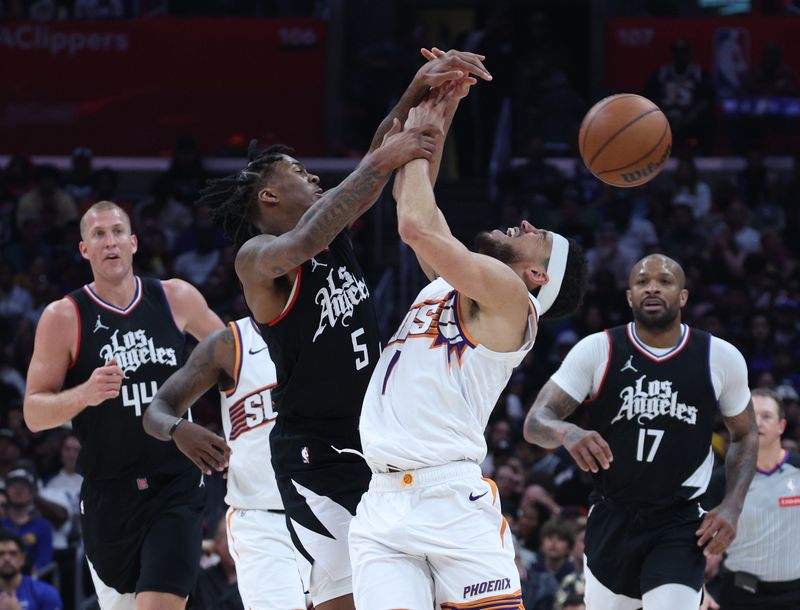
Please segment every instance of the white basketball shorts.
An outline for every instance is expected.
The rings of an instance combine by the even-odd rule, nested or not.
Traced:
[[[364,495],[351,524],[349,538],[356,608],[379,610],[402,608],[413,610],[428,610],[435,605],[443,610],[470,609],[522,608],[519,574],[515,564],[513,542],[501,509],[494,482],[481,477],[480,467],[474,463],[459,462],[446,465],[396,473],[374,473],[369,489]]]
[[[294,548],[286,524],[285,515],[261,510],[248,510],[229,508],[226,517],[229,550],[235,562],[239,591],[245,608],[256,610],[305,610],[306,604],[300,569],[296,561]]]

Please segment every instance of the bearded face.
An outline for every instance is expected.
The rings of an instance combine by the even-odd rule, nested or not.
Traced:
[[[510,264],[515,261],[517,257],[515,252],[510,243],[505,243],[492,236],[489,232],[483,231],[476,236],[474,242],[474,250],[479,253],[496,259],[506,264]]]

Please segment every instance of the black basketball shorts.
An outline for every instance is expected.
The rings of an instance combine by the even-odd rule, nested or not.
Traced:
[[[350,576],[348,542],[349,522],[355,514],[357,506],[371,479],[371,471],[362,457],[355,452],[361,449],[358,433],[354,426],[339,428],[334,420],[325,431],[289,431],[276,426],[270,437],[272,462],[285,510],[290,534],[299,556],[312,564],[316,563],[335,580]]]
[[[144,591],[163,592],[185,597],[193,590],[198,573],[201,551],[203,514],[205,503],[206,491],[199,471],[193,468],[178,475],[173,475],[92,483],[85,480],[81,492],[81,520],[86,554],[103,582],[121,593],[138,593]]]
[[[703,584],[705,559],[701,548],[697,546],[696,532],[703,518],[698,501],[694,501],[656,509],[632,509],[617,505],[607,500],[601,500],[594,504],[589,515],[585,537],[585,553],[588,566],[594,576],[613,593],[639,599],[648,591],[665,584],[683,584],[699,592]]]

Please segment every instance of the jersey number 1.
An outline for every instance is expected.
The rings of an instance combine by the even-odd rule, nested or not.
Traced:
[[[653,462],[656,453],[664,434],[664,430],[648,429],[640,429],[638,439],[636,460],[641,462],[644,458],[644,453],[647,436],[653,436],[655,440],[654,440],[652,445],[646,458],[647,463]]]

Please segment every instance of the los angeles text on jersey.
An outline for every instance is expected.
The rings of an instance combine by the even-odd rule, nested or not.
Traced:
[[[115,358],[119,367],[126,373],[136,371],[141,365],[146,363],[163,364],[169,366],[177,366],[177,358],[174,348],[166,348],[156,347],[152,337],[148,337],[146,331],[140,329],[124,333],[119,339],[119,330],[115,331],[109,338],[109,342],[100,348],[99,353],[104,362]]]
[[[340,319],[343,326],[348,326],[348,320],[352,315],[355,306],[369,298],[370,294],[365,281],[361,279],[357,279],[349,272],[345,266],[341,266],[335,272],[332,268],[327,277],[328,286],[320,288],[315,297],[315,301],[320,307],[320,319],[318,328],[313,338],[312,343],[329,325],[333,328]],[[340,284],[336,283],[337,276]]]
[[[636,418],[639,423],[661,416],[668,416],[692,425],[696,423],[698,408],[678,401],[678,391],[673,391],[671,381],[655,380],[646,380],[647,375],[641,375],[633,384],[622,389],[620,393],[622,404],[618,413],[611,422],[612,424],[622,419],[632,420]]]

